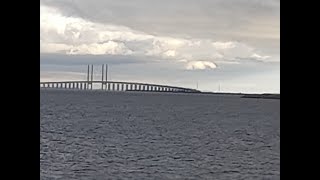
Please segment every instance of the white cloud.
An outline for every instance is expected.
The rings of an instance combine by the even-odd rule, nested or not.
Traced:
[[[192,61],[188,63],[186,67],[186,69],[191,70],[195,70],[199,69],[200,70],[209,69],[213,69],[217,67],[213,62],[207,61]]]
[[[92,43],[88,45],[84,44],[71,48],[69,52],[67,52],[67,54],[80,55],[84,55],[88,54],[95,55],[105,55],[103,54],[115,55],[119,54],[124,55],[128,55],[132,54],[132,51],[125,47],[126,46],[122,43],[120,43],[112,41],[107,41],[109,42],[99,44],[97,43]]]
[[[169,57],[175,57],[176,53],[174,50],[169,50],[164,53],[164,54]]]
[[[221,50],[230,49],[236,47],[236,44],[233,42],[213,42],[212,44],[214,48],[219,49],[217,50]]]
[[[58,9],[42,5],[40,7],[40,53],[60,53],[72,55],[119,55],[142,56],[150,56],[162,59],[170,59],[186,64],[186,69],[212,69],[216,68],[215,61],[231,60],[239,58],[248,59],[264,60],[270,57],[257,54],[253,48],[243,43],[232,41],[223,42],[219,41],[215,42],[209,39],[187,39],[161,36],[157,36],[134,30],[124,26],[97,23],[77,17],[68,17],[61,14]],[[205,61],[198,61],[198,59],[205,59]]]
[[[262,56],[258,54],[255,53],[251,55],[251,57],[256,59],[259,60],[265,60],[271,57],[269,56]]]

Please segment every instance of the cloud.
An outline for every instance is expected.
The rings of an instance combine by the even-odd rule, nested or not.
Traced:
[[[133,53],[133,52],[124,45],[124,43],[112,41],[109,41],[105,43],[92,43],[88,45],[84,44],[74,47],[70,48],[70,51],[66,53],[68,54],[75,55],[83,55],[87,54],[94,55],[102,55],[106,54],[113,55],[129,55]]]
[[[263,60],[262,61],[267,59],[271,57],[269,56],[262,56],[255,53],[251,55],[251,59],[252,58],[259,60]]]
[[[188,63],[186,67],[186,69],[191,70],[200,70],[209,69],[213,69],[217,67],[213,62],[207,61],[192,61]]]
[[[215,47],[217,49],[221,50],[230,49],[236,47],[235,43],[233,42],[214,42],[212,43],[213,47]]]
[[[131,29],[129,27],[112,24],[94,22],[83,18],[64,15],[58,8],[40,5],[40,53],[54,53],[72,55],[114,55],[137,56],[144,56],[156,58],[164,60],[173,60],[185,64],[187,69],[214,69],[216,66],[216,61],[229,61],[243,59],[249,59],[266,60],[268,56],[258,54],[255,49],[243,43],[235,41],[214,41],[210,39],[180,38],[165,36],[158,36]],[[205,59],[203,62],[197,59]]]
[[[163,0],[156,2],[148,0],[117,1],[111,0],[41,0],[43,6],[44,5],[58,8],[64,16],[80,17],[89,21],[104,24],[124,25],[133,29],[158,36],[173,36],[183,38],[188,37],[206,39],[214,39],[217,41],[228,41],[232,40],[239,41],[243,41],[248,44],[268,52],[272,49],[279,49],[280,44],[279,40],[280,36],[280,1],[274,0],[263,1],[259,0],[202,0],[199,2],[192,0]]]

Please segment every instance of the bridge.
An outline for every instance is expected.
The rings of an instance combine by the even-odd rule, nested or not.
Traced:
[[[191,93],[195,93],[200,92],[199,90],[187,88],[173,86],[153,84],[148,83],[130,82],[111,81],[107,80],[107,75],[108,75],[107,71],[108,67],[106,64],[105,79],[104,81],[104,65],[102,65],[102,80],[100,81],[94,81],[93,78],[93,65],[91,65],[91,78],[90,75],[90,68],[88,64],[87,80],[85,81],[70,81],[48,82],[40,82],[40,88],[45,88],[70,89],[87,90],[91,90],[95,89],[95,85],[101,88],[98,88],[105,91],[130,91],[153,92],[176,92]]]

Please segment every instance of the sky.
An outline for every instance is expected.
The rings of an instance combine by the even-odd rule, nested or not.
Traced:
[[[254,0],[148,0],[40,0],[40,81],[79,80],[86,80],[87,64],[94,64],[95,78],[101,80],[101,64],[108,64],[109,70],[108,80],[143,82],[195,88],[204,91],[214,91],[252,93],[280,93],[280,0],[270,0],[266,1]]]

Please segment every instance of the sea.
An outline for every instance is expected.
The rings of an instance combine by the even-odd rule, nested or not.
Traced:
[[[116,179],[135,179],[139,180],[148,179],[195,179],[233,180],[238,179],[268,179],[276,180],[280,179],[280,99],[243,98],[239,95],[165,93],[155,92],[117,92],[42,89],[40,89],[40,176],[41,180],[54,179],[64,179],[68,180],[77,179],[93,180]]]

